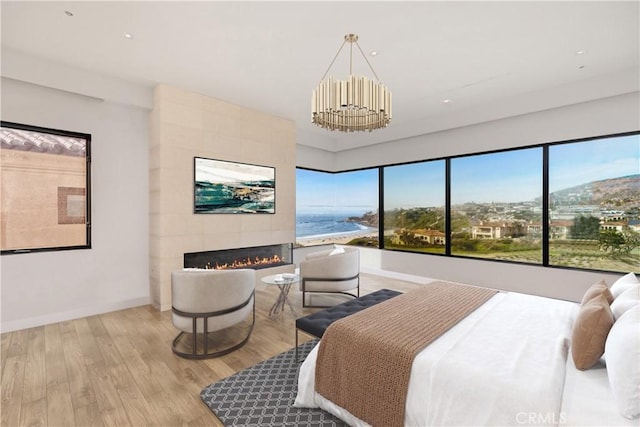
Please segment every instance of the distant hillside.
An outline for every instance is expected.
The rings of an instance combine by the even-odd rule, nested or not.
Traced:
[[[561,190],[551,193],[551,199],[554,203],[560,205],[600,205],[604,204],[621,205],[637,205],[640,201],[640,174],[637,174],[618,178],[595,181]]]

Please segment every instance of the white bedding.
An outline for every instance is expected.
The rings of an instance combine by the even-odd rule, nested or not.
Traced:
[[[499,293],[419,353],[413,363],[405,411],[405,425],[416,426],[441,425],[561,425],[570,415],[561,411],[569,409],[562,406],[564,386],[572,324],[579,307],[574,303],[515,293]],[[368,425],[316,393],[314,387],[316,348],[310,354],[300,368],[297,397],[294,405],[298,407],[320,407],[353,425]]]
[[[577,370],[572,358],[568,357],[566,368],[566,376],[562,402],[560,425],[573,427],[582,426],[640,426],[640,419],[631,420],[622,416],[616,404],[608,378],[605,364],[601,361],[595,366],[585,371]]]

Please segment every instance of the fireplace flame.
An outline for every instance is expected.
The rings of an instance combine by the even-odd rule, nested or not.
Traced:
[[[282,259],[278,255],[274,255],[268,258],[266,257],[262,258],[256,257],[252,259],[250,258],[235,260],[229,263],[220,264],[216,262],[215,267],[208,263],[205,267],[207,269],[223,270],[230,269],[236,269],[250,267],[258,265],[261,266],[273,264],[278,264],[282,262]]]

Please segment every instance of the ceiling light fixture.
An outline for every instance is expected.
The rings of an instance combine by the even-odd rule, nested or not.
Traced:
[[[123,35],[124,38],[129,39],[133,39],[133,35],[131,33],[125,32]]]
[[[386,86],[381,83],[377,75],[357,42],[359,37],[354,34],[348,34],[344,36],[344,41],[312,95],[312,122],[318,126],[330,130],[336,130],[344,132],[370,131],[388,126],[392,117],[392,98],[391,93]],[[349,76],[347,80],[338,80],[331,77],[325,79],[332,66],[346,43],[350,44]],[[375,77],[375,81],[363,76],[353,75],[352,68],[353,45],[356,45]]]

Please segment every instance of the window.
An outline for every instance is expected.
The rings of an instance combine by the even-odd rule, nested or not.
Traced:
[[[385,167],[383,171],[384,191],[384,248],[418,252],[439,253],[444,254],[446,249],[445,220],[445,160],[439,160]]]
[[[549,146],[549,265],[563,266],[623,272],[637,271],[640,261],[640,135],[630,135],[555,145]]]
[[[1,242],[3,254],[48,250],[90,248],[90,174],[89,167],[91,135],[50,129],[2,121],[0,129],[1,203]]]
[[[378,247],[378,168],[338,173],[322,172],[298,168],[296,176],[296,239],[298,245],[305,246],[335,243]]]
[[[542,193],[543,149],[539,147],[460,157],[451,159],[451,253],[457,255],[532,263],[542,263]]]
[[[640,133],[623,134],[482,153],[339,173],[332,173],[298,169],[296,226],[298,244],[344,243],[377,246],[378,213],[376,206],[381,196],[384,249],[469,257],[541,265],[618,272],[638,271],[640,257]],[[381,189],[378,197],[378,169],[382,176]]]

